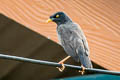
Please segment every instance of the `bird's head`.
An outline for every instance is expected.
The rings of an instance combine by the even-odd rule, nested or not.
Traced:
[[[50,16],[50,17],[47,21],[47,22],[51,22],[52,21],[56,23],[58,25],[63,24],[69,21],[69,22],[72,21],[64,12],[58,12],[54,14]]]

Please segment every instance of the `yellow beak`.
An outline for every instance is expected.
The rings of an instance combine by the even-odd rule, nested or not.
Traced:
[[[52,22],[52,19],[49,19],[45,22],[47,23]]]

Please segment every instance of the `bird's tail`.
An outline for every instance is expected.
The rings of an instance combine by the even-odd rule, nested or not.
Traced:
[[[82,65],[86,68],[92,68],[92,66],[93,68],[92,63],[88,55],[86,56],[84,53],[83,56],[80,57],[80,61]]]

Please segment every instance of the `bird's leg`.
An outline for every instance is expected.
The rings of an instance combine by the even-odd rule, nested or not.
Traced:
[[[82,71],[81,69],[81,71],[79,69],[79,73],[80,71],[82,75],[85,73],[85,68],[82,64],[81,66]]]
[[[66,57],[57,63],[62,64],[63,63],[71,57],[69,56]]]
[[[70,56],[68,56],[66,57],[59,62],[57,62],[63,66],[61,68],[57,67],[55,68],[59,68],[57,69],[61,72],[63,72],[64,68],[65,69],[64,63],[68,58],[69,60]]]

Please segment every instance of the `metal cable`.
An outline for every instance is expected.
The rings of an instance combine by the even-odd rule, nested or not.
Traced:
[[[37,60],[28,58],[21,57],[8,55],[0,54],[0,59],[7,59],[17,61],[27,62],[30,63],[43,65],[57,67],[61,67],[62,65],[55,62],[45,61],[41,60]],[[105,74],[119,75],[120,75],[120,72],[116,71],[112,71],[99,69],[93,68],[86,68],[85,71],[93,72]],[[79,66],[72,65],[66,64],[63,65],[67,68],[69,68],[79,70],[83,69]]]

